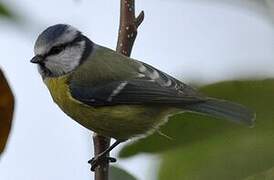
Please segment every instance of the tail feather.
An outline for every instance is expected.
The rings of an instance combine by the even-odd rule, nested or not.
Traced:
[[[256,117],[255,113],[250,110],[242,105],[235,103],[223,100],[216,99],[212,98],[210,98],[210,99],[204,102],[196,104],[193,104],[186,107],[188,110],[196,112],[205,114],[219,118],[225,119],[239,123],[243,123],[252,126],[254,122]]]

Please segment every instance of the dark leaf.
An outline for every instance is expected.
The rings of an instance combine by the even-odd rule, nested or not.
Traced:
[[[0,154],[2,153],[5,147],[10,130],[12,122],[13,113],[14,107],[14,98],[10,88],[4,75],[0,69]]]

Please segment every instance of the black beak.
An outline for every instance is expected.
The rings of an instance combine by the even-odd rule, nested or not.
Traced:
[[[34,56],[30,61],[31,63],[40,64],[43,62],[44,58],[42,56],[38,55]]]

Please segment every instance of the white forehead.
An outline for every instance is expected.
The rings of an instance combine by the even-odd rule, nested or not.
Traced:
[[[56,25],[50,27],[40,34],[37,40],[36,41],[34,48],[34,51],[35,55],[43,55],[49,52],[52,47],[63,44],[66,44],[73,41],[79,34],[80,33],[77,29],[72,26],[68,25]],[[58,26],[62,26],[63,27],[58,27]]]

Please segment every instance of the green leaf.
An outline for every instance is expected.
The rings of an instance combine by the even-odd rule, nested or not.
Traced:
[[[273,180],[274,178],[274,168],[272,168],[268,170],[263,172],[249,177],[243,180]]]
[[[261,179],[266,180],[273,180],[274,178],[274,167],[258,174],[252,175],[254,176],[248,176],[250,177],[243,179],[246,180],[263,180]]]
[[[173,116],[168,123],[161,127],[160,131],[170,137],[171,139],[161,136],[157,132],[150,136],[126,146],[120,151],[120,157],[127,157],[135,155],[139,153],[150,153],[161,152],[165,150],[169,150],[192,143],[201,141],[202,140],[206,140],[217,135],[231,130],[236,131],[252,132],[254,130],[241,125],[236,124],[226,121],[191,113],[184,113],[184,114]],[[265,80],[263,81],[237,81],[218,83],[201,88],[200,90],[209,96],[231,100],[242,104],[258,112],[258,120],[255,126],[269,128],[267,122],[261,122],[260,119],[267,119],[264,117],[274,117],[274,112],[270,115],[272,106],[271,101],[269,106],[264,107],[266,101],[270,101],[272,92],[274,92],[274,80]],[[260,113],[261,110],[267,111],[269,114]],[[269,119],[268,122],[272,122]]]
[[[243,179],[253,175],[258,174],[267,170],[274,166],[274,110],[274,80],[266,80],[264,81],[255,81],[233,82],[220,83],[203,88],[203,90],[209,94],[243,103],[256,110],[257,114],[257,119],[255,127],[250,129],[228,126],[225,129],[221,124],[222,131],[216,134],[216,130],[209,128],[213,133],[206,130],[207,137],[193,141],[172,151],[167,152],[162,154],[162,162],[159,173],[159,179],[162,180],[169,178],[169,180],[182,179],[208,180],[215,179],[229,180],[234,179]],[[203,132],[193,131],[192,134],[203,134]],[[185,135],[182,131],[181,136]],[[176,164],[176,169],[173,168]],[[216,126],[214,128],[220,128]]]
[[[110,166],[110,180],[137,180],[136,178],[124,170],[115,166]]]
[[[9,18],[13,17],[13,16],[9,9],[1,2],[0,3],[0,16],[8,17]]]
[[[159,179],[192,179],[199,180],[220,179],[224,180],[228,179],[243,179],[253,175],[261,173],[274,166],[274,100],[274,79],[267,80],[257,80],[224,82],[211,85],[201,88],[201,91],[210,96],[221,98],[241,103],[256,111],[257,115],[256,123],[254,129],[224,121],[189,113],[176,116],[169,121],[166,126],[161,127],[161,131],[174,139],[171,140],[156,134],[127,146],[121,152],[121,157],[128,157],[143,152],[162,152],[162,162],[159,173]]]

